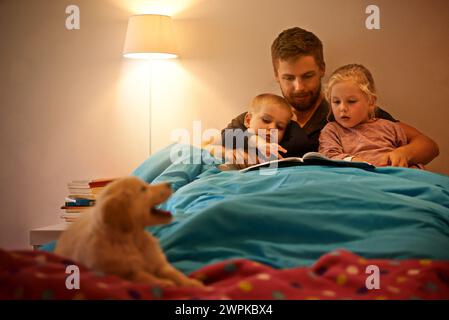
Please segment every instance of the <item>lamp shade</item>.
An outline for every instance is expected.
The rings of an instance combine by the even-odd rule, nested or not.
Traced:
[[[123,56],[127,58],[144,59],[162,59],[175,58],[178,56],[175,41],[171,17],[162,15],[148,14],[143,15],[137,15],[133,16],[129,19],[125,42],[123,53]]]

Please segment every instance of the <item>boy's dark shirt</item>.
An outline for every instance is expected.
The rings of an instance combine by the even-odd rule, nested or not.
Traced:
[[[329,106],[327,101],[324,98],[311,118],[302,129],[297,122],[291,121],[287,127],[283,138],[280,145],[289,151],[285,154],[281,154],[285,157],[301,157],[306,153],[312,151],[318,151],[319,143],[319,136],[321,131],[328,121],[327,118],[329,111]],[[225,138],[225,129],[240,129],[245,132],[247,129],[244,124],[244,118],[247,112],[244,112],[232,120],[222,132],[222,138]],[[376,106],[375,117],[397,122],[389,113]]]

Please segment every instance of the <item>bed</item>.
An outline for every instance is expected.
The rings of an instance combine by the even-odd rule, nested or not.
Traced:
[[[327,166],[297,166],[241,173],[237,171],[220,171],[206,151],[185,145],[173,144],[150,157],[132,173],[151,183],[170,182],[175,192],[163,206],[164,210],[170,210],[175,218],[172,224],[148,228],[158,238],[169,260],[174,266],[207,284],[206,289],[164,288],[127,282],[114,276],[99,274],[80,265],[82,290],[66,290],[62,285],[66,278],[66,266],[74,263],[52,253],[54,243],[49,244],[41,251],[0,251],[0,298],[19,299],[265,299],[449,299],[449,177],[417,169],[385,167],[368,170]],[[368,285],[377,279],[378,288]],[[175,154],[178,158],[174,164],[170,157]]]

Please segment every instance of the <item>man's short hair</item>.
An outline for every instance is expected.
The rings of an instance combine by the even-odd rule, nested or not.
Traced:
[[[313,33],[298,27],[295,27],[282,31],[274,41],[271,47],[272,61],[275,74],[277,74],[278,62],[280,60],[284,60],[295,59],[301,56],[307,56],[309,55],[314,57],[316,62],[320,68],[324,70],[325,66],[323,51],[323,46],[321,40]]]

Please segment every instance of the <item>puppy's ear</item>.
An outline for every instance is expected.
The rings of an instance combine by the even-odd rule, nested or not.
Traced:
[[[130,202],[129,196],[121,194],[119,195],[112,195],[107,197],[103,199],[103,203],[101,208],[102,216],[104,223],[108,225],[117,230],[127,233],[131,231],[133,226],[129,211],[130,205],[129,200]]]

